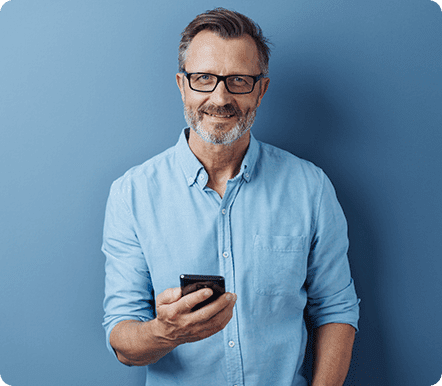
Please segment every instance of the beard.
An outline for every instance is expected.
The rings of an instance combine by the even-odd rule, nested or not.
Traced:
[[[189,127],[195,131],[203,140],[209,143],[217,145],[229,145],[235,142],[251,129],[255,119],[257,107],[248,110],[245,114],[238,108],[231,104],[226,105],[221,107],[212,105],[207,106],[203,105],[198,108],[196,112],[188,108],[184,104],[184,113],[185,119]],[[234,115],[238,118],[237,122],[233,128],[226,132],[225,129],[228,123],[217,123],[212,126],[213,128],[211,132],[202,124],[204,113],[218,115]]]

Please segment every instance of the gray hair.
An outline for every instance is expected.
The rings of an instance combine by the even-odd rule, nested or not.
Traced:
[[[183,72],[187,51],[189,46],[194,37],[200,32],[204,30],[209,30],[215,33],[222,38],[226,39],[231,38],[238,38],[246,34],[250,35],[255,42],[258,50],[260,71],[265,75],[268,75],[270,51],[268,39],[264,37],[260,26],[249,18],[240,13],[219,7],[196,16],[194,20],[187,26],[181,34],[182,36],[179,47],[179,57],[178,55],[179,72]]]

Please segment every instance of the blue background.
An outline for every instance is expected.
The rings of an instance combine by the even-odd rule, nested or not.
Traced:
[[[104,210],[110,184],[129,168],[174,145],[185,122],[175,79],[179,34],[195,15],[219,5],[245,13],[259,23],[273,44],[270,72],[271,82],[253,130],[257,138],[290,151],[321,166],[333,181],[349,223],[351,266],[361,304],[360,330],[356,338],[353,359],[346,385],[431,386],[439,380],[442,372],[442,203],[442,12],[437,4],[429,0],[372,0],[368,2],[345,0],[200,1],[82,0],[78,1],[14,0],[3,5],[0,15],[0,375],[11,386],[107,385],[144,385],[144,369],[123,367],[107,352],[101,325],[104,281],[104,257],[100,251]]]

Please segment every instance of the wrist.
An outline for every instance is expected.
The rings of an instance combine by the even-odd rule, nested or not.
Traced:
[[[146,323],[146,328],[145,333],[154,341],[152,342],[155,346],[159,347],[172,350],[180,344],[176,343],[166,335],[164,325],[163,327],[162,323],[156,318]]]

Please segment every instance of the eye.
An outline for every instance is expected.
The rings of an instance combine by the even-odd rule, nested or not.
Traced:
[[[212,75],[208,74],[197,74],[194,76],[196,76],[195,80],[201,82],[205,82],[213,80],[214,77]]]
[[[211,85],[214,81],[215,83],[216,79],[213,75],[207,74],[195,74],[192,80],[195,84],[206,85]]]
[[[245,87],[249,88],[253,83],[253,78],[252,78],[248,76],[235,76],[231,78],[230,79],[230,84],[235,87]]]

